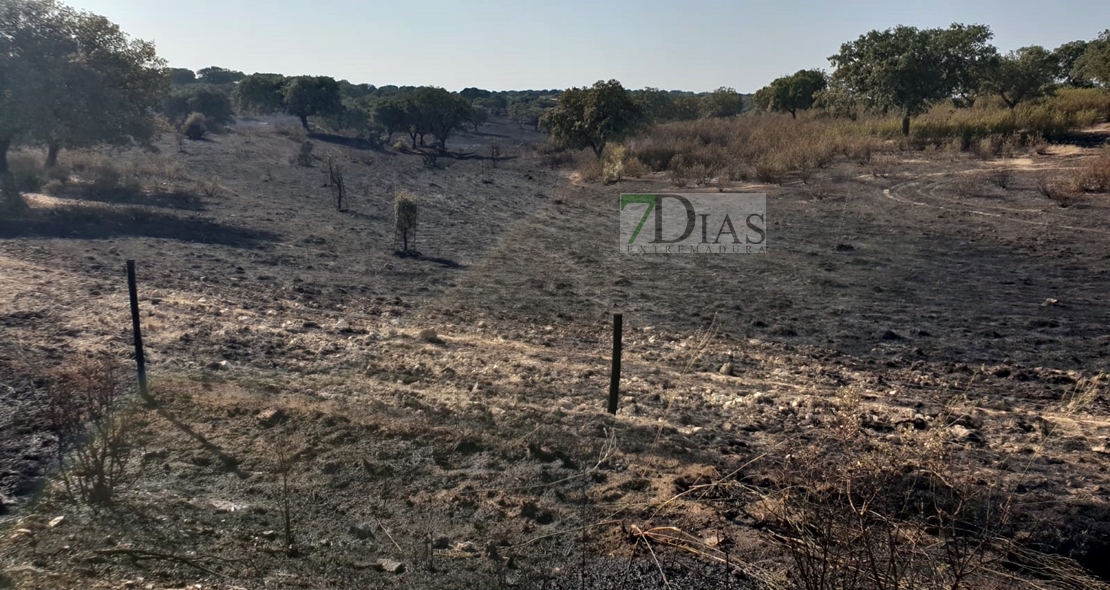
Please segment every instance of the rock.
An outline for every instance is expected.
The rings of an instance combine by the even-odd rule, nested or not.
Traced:
[[[449,548],[450,544],[450,539],[445,535],[438,535],[433,539],[432,544],[432,548],[441,550]]]
[[[288,420],[288,416],[282,409],[270,408],[260,412],[257,416],[258,423],[265,428],[271,428]]]
[[[246,510],[249,506],[245,504],[236,503],[218,499],[209,500],[209,504],[214,507],[217,513],[231,513]]]
[[[430,344],[441,345],[446,344],[438,335],[434,329],[428,328],[420,331],[419,335],[419,339]]]
[[[984,437],[979,431],[970,429],[959,425],[953,425],[950,430],[954,438],[958,442],[964,442],[978,445],[986,442]]]
[[[350,328],[350,325],[348,321],[344,319],[339,319],[334,326],[338,330],[345,330]]]
[[[405,565],[401,562],[388,559],[381,559],[374,568],[380,571],[388,573],[399,574],[405,572]]]
[[[0,515],[4,515],[9,512],[9,508],[14,506],[14,502],[11,501],[8,497],[1,493],[0,494]]]
[[[466,553],[479,553],[480,551],[479,547],[474,543],[470,541],[465,541],[457,544],[455,548],[458,551]]]
[[[375,535],[376,527],[373,523],[364,522],[349,526],[348,532],[357,539],[364,540],[369,540],[374,539]]]
[[[54,528],[61,524],[65,520],[65,516],[59,516],[52,519],[48,524],[48,528]]]
[[[1057,305],[1059,302],[1059,300],[1054,298],[1046,298],[1044,302],[1040,305],[1043,307],[1047,307]]]
[[[721,375],[729,376],[733,376],[733,363],[727,362],[722,365],[719,371]]]
[[[272,530],[267,530],[262,532],[261,532],[259,536],[267,540],[272,540],[276,539],[278,535],[276,531]]]
[[[836,245],[836,251],[843,252],[853,251],[856,249],[853,245],[845,243],[841,243]]]
[[[904,336],[901,335],[892,330],[888,330],[881,335],[881,339],[888,341],[905,340]]]

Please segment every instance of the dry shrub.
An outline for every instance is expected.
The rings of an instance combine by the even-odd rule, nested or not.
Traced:
[[[564,167],[575,163],[577,159],[574,152],[556,143],[549,142],[540,144],[535,147],[535,153],[540,164],[546,167],[555,169]]]
[[[605,172],[603,162],[591,154],[574,154],[575,168],[583,182],[599,182],[604,178]]]
[[[1089,192],[1110,192],[1110,146],[1103,148],[1099,156],[1085,160],[1077,174],[1075,183],[1077,188]]]
[[[632,178],[642,178],[648,176],[651,171],[646,165],[637,158],[633,156],[629,156],[624,164],[624,172],[627,177]]]
[[[1002,189],[1006,189],[1011,186],[1013,179],[1013,172],[1009,167],[1003,166],[1002,167],[992,168],[987,174],[987,178],[990,183]]]
[[[787,167],[783,162],[781,157],[773,154],[769,154],[756,162],[754,166],[754,176],[759,182],[781,184],[788,171]]]
[[[198,180],[196,187],[198,192],[209,198],[214,198],[220,195],[221,187],[221,179],[217,176],[212,176]]]
[[[895,157],[885,155],[872,158],[868,168],[873,177],[878,178],[886,178],[892,174],[897,161]]]
[[[51,426],[58,440],[57,457],[63,482],[70,497],[95,508],[112,503],[117,489],[127,480],[127,469],[131,456],[137,423],[137,411],[126,407],[123,399],[125,391],[125,368],[113,358],[105,357],[85,359],[58,373],[48,391]]]
[[[811,590],[932,587],[959,588],[989,581],[996,575],[992,566],[1006,553],[1000,538],[1013,530],[1010,495],[995,483],[978,481],[928,436],[904,431],[902,440],[894,443],[831,442],[828,448],[805,451],[784,464],[774,492],[762,494],[758,502],[759,510],[791,557],[796,587]],[[844,434],[859,427],[845,422]]]
[[[1059,177],[1055,177],[1047,175],[1042,175],[1037,178],[1036,185],[1038,193],[1050,200],[1056,203],[1063,208],[1069,207],[1078,200],[1079,194],[1070,183]]]
[[[308,139],[308,134],[300,125],[281,125],[276,127],[276,133],[289,138],[300,143],[302,143]]]
[[[305,167],[312,167],[314,160],[313,151],[314,145],[312,142],[306,139],[301,143],[297,154],[293,159],[294,164]]]
[[[959,173],[955,175],[952,181],[953,192],[959,197],[966,198],[977,196],[981,193],[981,176],[976,172],[967,172],[965,173]]]

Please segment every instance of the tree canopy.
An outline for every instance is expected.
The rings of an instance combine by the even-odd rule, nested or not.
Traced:
[[[544,114],[540,124],[549,131],[557,142],[574,149],[591,148],[599,159],[608,142],[622,139],[641,126],[645,121],[644,109],[617,80],[597,81],[591,88],[572,88],[565,91],[559,97],[557,106]]]
[[[827,79],[824,73],[819,70],[801,70],[792,75],[778,78],[769,85],[757,91],[752,101],[758,109],[768,111],[789,112],[795,119],[798,110],[808,109],[813,106],[819,93],[827,88]]]
[[[722,87],[700,99],[700,111],[702,116],[707,118],[720,117],[729,117],[741,114],[744,109],[744,99],[734,88]]]
[[[326,116],[334,114],[340,111],[342,107],[341,97],[338,84],[333,78],[327,77],[299,76],[290,81],[284,92],[284,107],[286,112],[299,118],[305,131],[309,129],[307,117],[312,116]]]
[[[157,132],[153,111],[160,105],[171,84],[163,60],[158,57],[152,44],[145,41],[132,39],[106,18],[86,12],[80,12],[49,0],[7,0],[0,4],[0,176],[8,177],[7,152],[14,141],[28,141],[49,146],[48,165],[53,165],[59,149],[106,143],[120,144],[149,141]],[[9,205],[17,206],[18,197],[13,190],[4,190]]]
[[[1084,52],[1074,63],[1073,76],[1110,89],[1110,29],[1103,31],[1098,37],[1087,45]]]
[[[953,25],[946,29],[932,29],[920,30],[914,27],[900,26],[882,31],[875,30],[841,46],[839,53],[828,58],[836,69],[832,77],[832,85],[844,87],[839,92],[851,95],[873,108],[894,109],[902,114],[902,133],[908,136],[910,118],[922,112],[937,101],[974,94],[983,73],[998,53],[988,42],[994,36],[985,25]]]
[[[997,95],[1012,109],[1022,102],[1053,92],[1058,70],[1058,59],[1053,53],[1040,46],[1030,46],[1018,49],[1000,57],[984,81],[983,89]]]

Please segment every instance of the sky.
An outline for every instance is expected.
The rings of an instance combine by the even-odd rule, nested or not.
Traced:
[[[170,66],[197,69],[214,65],[240,71],[331,76],[357,83],[440,86],[455,91],[471,86],[493,90],[567,88],[615,78],[628,88],[651,87],[702,92],[724,86],[751,93],[779,76],[810,68],[830,69],[827,58],[842,45],[873,29],[885,29],[901,24],[922,28],[945,27],[954,22],[989,25],[995,34],[994,43],[1002,52],[1033,44],[1051,48],[1075,39],[1091,39],[1110,26],[1110,2],[1103,0],[933,0],[925,2],[850,0],[675,1],[501,0],[446,1],[268,0],[61,0],[74,7],[106,16],[131,36],[153,41]]]

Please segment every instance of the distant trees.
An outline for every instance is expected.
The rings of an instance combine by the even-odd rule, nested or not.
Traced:
[[[192,113],[200,113],[213,123],[226,124],[232,120],[234,112],[232,101],[228,93],[217,87],[207,84],[192,84],[175,91],[166,99],[163,113],[173,122],[181,122]]]
[[[446,141],[455,131],[462,130],[470,121],[472,114],[470,103],[460,95],[451,93],[444,89],[436,87],[421,87],[408,95],[410,123],[426,133],[431,133],[435,136],[440,149],[446,149]]]
[[[646,120],[643,105],[633,99],[629,92],[616,80],[596,82],[591,88],[570,88],[560,95],[557,106],[542,116],[540,125],[551,133],[554,140],[570,148],[576,149],[591,148],[599,160],[607,143],[622,139],[640,127]]]
[[[299,118],[305,131],[309,130],[307,118],[311,116],[330,116],[342,110],[342,103],[338,84],[333,78],[324,77],[300,76],[292,79],[285,88],[283,102],[286,112]]]
[[[300,76],[288,78],[278,74],[267,74],[257,73],[244,77],[237,85],[234,92],[234,99],[239,109],[244,112],[269,113],[282,111],[299,118],[305,131],[309,130],[308,117],[312,116],[329,117],[341,113],[343,106],[339,83],[331,77],[315,76]]]
[[[902,116],[902,134],[909,135],[911,117],[920,113],[937,101],[972,94],[977,90],[983,73],[998,53],[988,42],[993,36],[988,27],[981,25],[953,25],[947,29],[920,30],[914,27],[900,26],[882,31],[873,30],[854,41],[843,44],[839,53],[828,58],[836,68],[832,78],[833,85],[843,86],[842,92],[853,95],[872,107],[897,110]]]
[[[219,86],[233,84],[240,81],[246,77],[243,72],[231,70],[216,66],[211,66],[197,71],[196,74],[199,82]]]
[[[1014,109],[1021,102],[1043,96],[1053,91],[1059,68],[1057,56],[1040,46],[1028,46],[1011,52],[999,59],[985,78],[982,86],[984,90],[999,96],[1010,109]]]
[[[700,104],[700,112],[702,116],[706,118],[723,117],[729,117],[741,114],[744,109],[744,98],[734,88],[721,87],[701,99]]]
[[[392,136],[398,132],[405,132],[409,127],[409,114],[404,99],[397,97],[388,97],[377,102],[372,109],[372,118],[383,127],[387,135],[386,142],[392,142]]]
[[[757,91],[752,101],[757,109],[768,111],[788,112],[796,119],[797,111],[812,108],[819,93],[827,88],[827,79],[825,73],[819,70],[801,70],[792,75],[781,77],[775,80],[769,85]]]
[[[7,205],[17,207],[22,203],[11,180],[7,165],[7,152],[16,140],[47,144],[49,166],[54,165],[60,149],[104,143],[121,144],[152,139],[156,131],[153,112],[168,91],[170,80],[152,44],[129,38],[113,23],[103,17],[74,10],[49,0],[5,0],[0,6],[0,183]]]
[[[1084,87],[1090,85],[1089,81],[1075,75],[1075,65],[1078,60],[1087,50],[1089,42],[1085,40],[1076,40],[1061,45],[1052,51],[1056,64],[1055,80],[1064,85],[1074,87]]]
[[[194,71],[186,68],[169,68],[168,73],[172,84],[176,86],[186,85],[198,82]]]
[[[269,113],[278,112],[283,109],[287,79],[279,74],[256,73],[247,76],[238,83],[233,94],[233,98],[240,112],[247,113]]]

